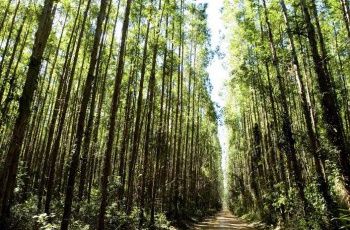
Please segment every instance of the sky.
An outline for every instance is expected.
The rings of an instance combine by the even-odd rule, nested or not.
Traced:
[[[227,42],[223,36],[225,32],[224,24],[220,10],[223,6],[223,0],[193,0],[193,2],[200,3],[208,3],[207,13],[208,15],[208,26],[210,30],[211,34],[211,46],[214,50],[218,47],[220,48],[220,52],[224,54],[227,49]],[[207,69],[213,89],[211,95],[212,100],[219,105],[221,109],[224,105],[224,99],[225,93],[224,88],[225,82],[228,78],[229,74],[227,68],[224,68],[225,62],[225,57],[220,59],[216,54],[213,60]],[[224,184],[226,187],[226,175],[228,138],[227,131],[226,127],[223,125],[219,125],[218,130],[218,134],[222,151],[222,166],[224,173]]]

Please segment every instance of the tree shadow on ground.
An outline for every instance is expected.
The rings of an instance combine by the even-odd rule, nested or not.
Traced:
[[[193,230],[201,229],[205,229],[218,230],[218,229],[223,230],[227,229],[236,230],[255,230],[255,228],[246,223],[237,217],[233,216],[228,210],[225,210],[220,212],[215,216],[197,224],[194,226]]]

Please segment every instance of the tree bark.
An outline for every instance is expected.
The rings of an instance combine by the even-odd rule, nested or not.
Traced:
[[[124,22],[123,22],[121,42],[119,53],[119,58],[116,77],[115,80],[114,91],[112,100],[111,109],[109,120],[109,126],[107,146],[104,162],[103,170],[103,174],[101,180],[101,202],[99,216],[98,225],[98,229],[100,230],[104,229],[104,221],[107,204],[108,188],[108,178],[110,174],[110,163],[113,146],[114,141],[115,121],[117,113],[118,108],[118,104],[120,92],[120,88],[124,70],[124,60],[129,22],[130,11],[131,11],[132,0],[127,0],[124,17]]]
[[[27,74],[19,104],[18,113],[13,131],[5,161],[0,177],[3,185],[0,189],[0,207],[1,215],[5,215],[9,208],[9,201],[11,196],[12,196],[15,185],[19,159],[25,133],[30,119],[31,111],[31,106],[33,102],[33,97],[38,85],[38,80],[42,60],[48,39],[52,26],[53,18],[55,13],[54,0],[45,0],[43,9],[42,10],[38,28],[36,34],[28,69]]]
[[[302,8],[307,31],[308,38],[311,49],[312,56],[315,67],[315,71],[317,75],[317,79],[321,95],[321,103],[322,107],[323,119],[326,124],[327,135],[329,140],[336,149],[338,158],[337,162],[344,182],[344,186],[347,193],[349,203],[350,199],[350,173],[349,156],[347,143],[344,136],[344,132],[341,117],[340,117],[337,99],[332,88],[332,81],[330,76],[328,75],[321,57],[318,50],[314,25],[312,24],[311,19],[307,5],[305,0],[300,0],[301,8]]]
[[[71,209],[73,198],[74,187],[75,183],[76,175],[78,169],[80,152],[81,148],[84,131],[84,127],[88,104],[93,83],[95,76],[97,57],[98,51],[99,49],[102,31],[102,25],[104,21],[105,17],[108,0],[101,0],[100,10],[98,15],[92,50],[91,54],[89,67],[87,77],[85,82],[79,115],[76,134],[75,145],[76,147],[72,155],[72,157],[69,170],[69,174],[66,193],[64,205],[64,211],[61,224],[61,230],[68,230],[69,221],[71,214]]]

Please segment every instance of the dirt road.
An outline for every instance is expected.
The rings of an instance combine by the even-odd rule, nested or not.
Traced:
[[[232,230],[257,230],[246,223],[242,220],[232,215],[228,210],[225,210],[220,212],[215,216],[195,225],[193,229],[195,230],[200,229],[221,230],[231,229]]]

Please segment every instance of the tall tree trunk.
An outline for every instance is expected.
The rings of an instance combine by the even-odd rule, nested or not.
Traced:
[[[79,163],[79,159],[82,142],[84,131],[84,127],[87,109],[93,82],[95,77],[97,57],[100,44],[101,37],[102,31],[102,27],[105,17],[108,0],[101,0],[100,10],[98,16],[97,20],[96,27],[92,49],[91,54],[89,67],[82,98],[77,127],[75,143],[75,149],[72,155],[69,171],[69,175],[64,205],[64,211],[61,224],[61,230],[68,230],[69,221],[71,214],[71,208],[72,204],[75,181]]]
[[[150,22],[148,19],[143,51],[141,71],[141,74],[139,82],[139,89],[137,99],[136,117],[135,120],[133,140],[131,156],[129,164],[128,181],[128,190],[126,210],[127,213],[130,214],[132,209],[134,191],[133,188],[135,169],[135,165],[137,160],[140,141],[141,132],[142,128],[141,115],[142,111],[143,89],[146,68],[146,64],[148,52],[148,42],[150,26]]]
[[[46,145],[45,149],[43,149],[44,153],[43,154],[44,161],[39,163],[42,163],[41,169],[41,177],[38,192],[38,210],[40,210],[42,205],[42,197],[44,193],[44,187],[46,184],[46,180],[48,167],[48,163],[50,155],[50,152],[56,128],[57,119],[59,118],[59,113],[61,105],[62,96],[62,92],[64,88],[68,75],[68,70],[70,65],[71,59],[70,53],[71,55],[73,51],[75,46],[75,33],[71,33],[66,50],[65,60],[63,66],[62,72],[57,91],[56,96],[53,112],[51,118]],[[79,15],[82,2],[82,0],[80,0],[78,8],[76,18],[75,16],[73,27],[73,32],[76,29],[78,22]],[[53,68],[50,75],[51,77],[53,73]]]
[[[304,217],[307,218],[309,213],[310,204],[306,198],[304,189],[304,181],[301,173],[299,164],[296,156],[295,141],[293,137],[291,124],[291,120],[290,116],[286,97],[284,84],[282,80],[282,76],[279,67],[279,59],[278,59],[273,36],[269,19],[265,0],[263,0],[264,10],[265,14],[265,18],[268,29],[268,36],[270,45],[273,64],[276,70],[278,85],[280,92],[281,101],[282,105],[283,113],[282,120],[283,118],[283,133],[286,139],[286,144],[285,148],[287,160],[292,165],[289,165],[289,169],[297,186],[299,196],[303,204]]]
[[[116,77],[115,80],[114,91],[111,106],[111,110],[109,120],[109,127],[107,145],[104,162],[103,170],[103,174],[101,180],[101,201],[99,217],[98,224],[98,229],[100,230],[104,229],[104,221],[107,204],[108,188],[108,178],[110,174],[110,164],[112,152],[114,141],[115,121],[118,109],[118,104],[120,92],[120,88],[123,74],[124,70],[124,60],[126,45],[128,26],[129,28],[129,18],[132,4],[132,0],[127,0],[124,17],[124,22],[123,22],[121,42],[119,53],[119,58]]]
[[[20,1],[18,1],[15,10],[9,30],[9,32],[4,49],[2,52],[2,58],[0,64],[0,79],[2,79],[2,85],[0,91],[0,105],[1,103],[8,80],[8,79],[4,77],[2,73],[4,68],[6,58],[7,54],[10,44],[12,34],[14,30],[15,21],[19,7],[20,3]],[[13,54],[15,52],[14,49],[12,50]],[[16,46],[18,42],[16,42],[15,45]],[[10,68],[10,66],[7,67]]]
[[[9,201],[11,196],[12,196],[15,185],[20,153],[25,133],[30,119],[31,111],[31,106],[33,102],[33,97],[38,85],[38,79],[42,60],[52,25],[56,7],[54,7],[54,0],[45,0],[41,14],[38,27],[35,38],[27,74],[19,104],[18,113],[9,146],[4,165],[0,176],[2,183],[0,190],[0,215],[5,215],[9,208]]]
[[[318,152],[318,147],[316,135],[313,129],[312,122],[312,116],[306,97],[305,87],[303,77],[301,74],[299,62],[294,42],[294,39],[291,30],[288,16],[287,9],[285,5],[284,0],[280,0],[280,2],[284,16],[287,29],[287,33],[290,41],[295,75],[297,79],[298,87],[302,105],[302,109],[306,123],[308,138],[309,136],[310,150],[314,160],[317,176],[317,181],[318,189],[320,193],[323,197],[325,201],[327,209],[328,215],[328,220],[331,223],[332,229],[338,229],[339,227],[338,223],[336,218],[339,217],[338,208],[336,204],[332,198],[330,192],[329,187],[323,174],[321,163]]]
[[[65,120],[70,99],[71,91],[73,84],[74,77],[77,63],[79,57],[79,53],[83,36],[85,29],[85,25],[89,9],[90,9],[91,0],[88,0],[82,24],[80,33],[78,39],[73,62],[68,79],[68,85],[65,93],[64,102],[62,106],[61,116],[58,125],[57,133],[56,138],[52,147],[50,158],[49,176],[48,181],[47,192],[45,204],[45,212],[50,214],[50,204],[52,197],[53,190],[55,177],[56,167],[56,161],[58,156],[61,139],[62,132],[64,127]]]
[[[97,93],[98,92],[99,74],[101,69],[102,57],[104,53],[105,44],[104,43],[107,37],[106,30],[107,32],[107,26],[111,9],[111,2],[110,0],[106,17],[106,22],[104,26],[103,32],[104,38],[101,43],[101,47],[99,51],[97,64],[96,65],[96,76],[94,80],[92,94],[90,107],[90,111],[87,125],[84,136],[85,137],[84,141],[83,152],[81,162],[81,167],[80,180],[78,194],[78,200],[81,202],[84,194],[85,183],[87,175],[87,169],[88,155],[90,147],[92,128],[95,115],[95,108]]]
[[[182,20],[180,23],[179,33],[180,37],[179,54],[180,63],[178,67],[177,95],[176,110],[176,121],[177,125],[175,126],[178,131],[178,136],[176,139],[176,134],[174,139],[175,143],[176,148],[174,152],[174,160],[176,159],[175,169],[174,188],[174,201],[173,201],[175,220],[180,218],[179,202],[180,194],[181,160],[181,152],[183,151],[182,144],[182,132],[183,110],[183,82],[184,72],[183,74],[184,68],[184,52],[183,29]],[[181,0],[181,6],[180,4],[181,13],[181,17],[183,17],[183,1]],[[177,141],[177,147],[176,145]]]
[[[7,94],[6,98],[3,103],[1,103],[2,95],[4,92],[6,84],[6,79],[9,79],[10,74],[11,70],[11,67],[15,58],[16,51],[19,44],[22,36],[22,32],[24,25],[26,21],[27,15],[25,15],[23,19],[20,27],[18,30],[11,56],[6,73],[5,73],[3,85],[4,89],[0,89],[0,102],[1,106],[0,107],[1,111],[0,124],[0,130],[3,123],[6,119],[6,117],[8,110],[9,105],[13,98],[15,83],[17,76],[16,72],[18,67],[18,64],[22,56],[22,55],[29,32],[28,29],[26,32],[24,36],[22,47],[20,49],[19,58],[15,67],[11,78],[9,81],[9,85]],[[4,55],[3,58],[5,58]]]
[[[349,203],[350,199],[350,171],[348,147],[344,136],[344,132],[341,117],[340,117],[337,99],[332,88],[332,81],[330,76],[328,75],[321,57],[319,53],[316,38],[314,25],[312,24],[311,19],[307,5],[305,0],[299,0],[302,8],[308,36],[309,43],[311,48],[312,56],[314,62],[317,79],[320,90],[323,119],[326,124],[327,135],[329,140],[332,144],[337,150],[337,159],[339,168],[344,181],[344,186],[347,193]]]

